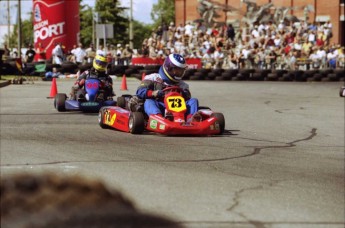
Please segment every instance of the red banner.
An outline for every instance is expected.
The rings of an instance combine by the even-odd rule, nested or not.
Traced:
[[[132,65],[140,65],[144,66],[149,65],[162,65],[164,61],[165,60],[161,58],[151,59],[153,58],[139,57],[135,57],[137,58],[132,58]],[[188,66],[188,68],[196,69],[198,68],[202,68],[202,66],[201,59],[197,58],[186,58],[186,62]]]
[[[33,14],[34,38],[35,48],[37,48],[39,43],[41,43],[46,52],[46,57],[50,59],[52,50],[57,42],[61,42],[62,46],[68,50],[72,49],[73,45],[78,43],[79,37],[80,26],[79,17],[79,1],[63,0],[33,0]]]

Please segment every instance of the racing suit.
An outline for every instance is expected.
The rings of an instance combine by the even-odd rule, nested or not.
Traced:
[[[198,111],[198,100],[195,98],[191,98],[191,94],[189,90],[189,85],[183,81],[179,81],[177,84],[173,84],[168,78],[165,74],[162,67],[160,67],[159,72],[147,75],[141,83],[136,92],[136,94],[140,99],[144,99],[144,109],[145,113],[149,116],[155,114],[160,114],[164,116],[165,107],[164,103],[163,98],[156,98],[154,95],[155,91],[159,91],[169,86],[179,86],[182,90],[182,95],[186,101],[186,105],[187,109],[186,115],[188,116],[192,115]]]
[[[112,85],[113,85],[113,81],[111,77],[107,74],[104,72],[100,72],[96,70],[93,68],[89,69],[91,70],[87,70],[82,73],[78,78],[74,84],[71,91],[71,97],[72,99],[77,100],[78,99],[80,94],[83,94],[80,96],[85,96],[85,90],[81,89],[84,87],[85,81],[86,79],[91,78],[97,78],[101,81],[101,85],[104,90],[104,95],[100,94],[99,99],[107,100],[112,99],[113,96],[115,96]],[[77,96],[78,93],[78,98]]]

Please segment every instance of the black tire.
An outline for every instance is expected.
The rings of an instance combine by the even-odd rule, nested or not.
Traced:
[[[98,122],[101,128],[105,129],[109,129],[110,127],[108,125],[104,124],[104,121],[105,109],[103,106],[99,111],[98,118]]]
[[[269,73],[267,76],[267,80],[270,81],[277,81],[279,77],[278,78],[278,74],[274,73]]]
[[[54,106],[59,112],[63,112],[66,111],[65,104],[65,100],[66,102],[67,95],[62,93],[59,93],[55,95],[54,102]]]
[[[126,101],[125,97],[121,96],[122,97],[117,97],[117,106],[123,108],[127,107],[126,106]]]
[[[129,128],[129,132],[132,134],[142,134],[145,128],[145,123],[144,116],[142,112],[131,112],[129,119],[129,123],[128,124]]]
[[[208,106],[200,106],[199,105],[198,110],[204,109],[211,110]]]
[[[215,112],[212,116],[216,117],[219,124],[220,130],[219,135],[223,134],[225,129],[225,119],[223,114],[222,113]]]

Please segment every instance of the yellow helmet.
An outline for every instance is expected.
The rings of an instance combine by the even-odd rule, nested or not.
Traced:
[[[106,70],[107,64],[107,58],[101,55],[96,55],[93,61],[93,66],[97,71],[104,72]]]

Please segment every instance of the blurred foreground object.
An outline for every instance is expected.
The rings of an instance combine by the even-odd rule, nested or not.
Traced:
[[[131,201],[119,192],[114,190],[110,190],[101,182],[97,180],[91,180],[78,176],[63,177],[52,174],[33,175],[29,174],[21,174],[9,176],[1,176],[1,228],[12,227],[20,228],[24,227],[121,227],[183,227],[178,224],[166,218],[154,215],[143,213],[136,209]]]

